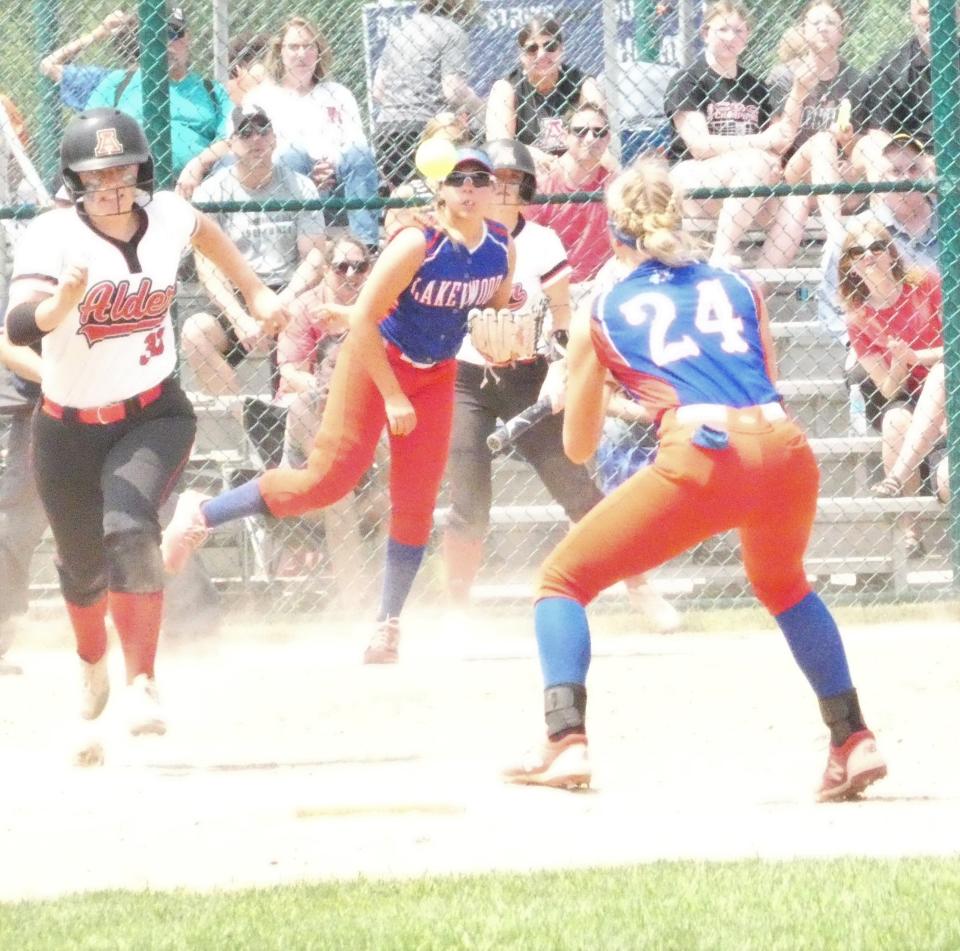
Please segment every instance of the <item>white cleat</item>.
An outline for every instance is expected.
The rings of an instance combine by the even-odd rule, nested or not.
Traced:
[[[523,785],[534,785],[574,790],[589,787],[592,779],[592,771],[589,760],[587,739],[585,735],[571,734],[558,741],[547,740],[542,747],[530,751],[517,763],[511,765],[501,771],[501,778],[504,782]]]
[[[5,656],[13,642],[14,638],[14,633],[13,624],[8,620],[6,621],[0,621],[0,676],[5,675],[19,675],[23,672],[21,667],[6,660]]]
[[[138,674],[127,688],[127,711],[129,732],[134,736],[149,735],[162,735],[166,733],[167,726],[160,703],[155,681],[145,674]]]
[[[192,554],[203,545],[209,536],[209,529],[201,511],[201,506],[209,497],[195,490],[186,490],[179,496],[174,514],[162,535],[161,550],[165,569],[168,574],[176,575],[181,572]]]
[[[657,633],[671,633],[679,628],[681,622],[679,612],[647,581],[640,584],[628,586],[628,596],[632,609],[642,617],[649,629]]]
[[[102,712],[109,698],[110,688],[107,664],[107,656],[106,651],[101,658],[92,664],[81,659],[81,701],[80,716],[86,720],[95,720]]]

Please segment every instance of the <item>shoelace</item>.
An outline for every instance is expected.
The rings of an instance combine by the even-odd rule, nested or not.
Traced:
[[[398,622],[394,619],[390,619],[379,623],[376,631],[372,640],[372,645],[378,649],[383,649],[395,647],[395,641],[399,633]]]

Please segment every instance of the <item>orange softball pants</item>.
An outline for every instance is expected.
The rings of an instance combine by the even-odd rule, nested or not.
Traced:
[[[383,398],[348,340],[338,356],[322,421],[304,469],[269,469],[259,480],[259,490],[271,514],[282,518],[331,505],[354,488],[372,463],[378,439],[387,421]],[[390,537],[406,545],[419,546],[427,544],[432,526],[433,512],[449,450],[453,414],[456,361],[452,359],[421,369],[402,359],[396,346],[387,346],[388,359],[402,389],[416,411],[417,425],[407,436],[390,436],[390,485],[391,507]]]
[[[816,511],[820,472],[804,433],[790,420],[767,421],[757,408],[726,411],[726,422],[708,424],[726,431],[730,440],[726,449],[702,449],[691,442],[698,425],[677,422],[675,411],[666,413],[660,427],[660,447],[654,462],[633,476],[579,521],[548,557],[542,569],[538,597],[567,597],[585,605],[612,583],[651,570],[718,532],[738,528],[746,574],[759,600],[774,616],[793,607],[811,591],[802,563]]]

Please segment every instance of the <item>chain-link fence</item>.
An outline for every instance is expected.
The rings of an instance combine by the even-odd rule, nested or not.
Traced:
[[[78,109],[110,105],[143,121],[153,143],[159,184],[177,188],[214,216],[265,282],[294,304],[296,318],[278,341],[266,337],[216,269],[202,258],[184,260],[176,309],[182,380],[199,414],[199,435],[182,483],[212,494],[278,464],[302,466],[323,411],[327,384],[343,335],[342,318],[387,237],[424,199],[414,153],[425,139],[443,137],[465,144],[513,138],[529,146],[539,194],[522,212],[543,230],[519,247],[528,305],[552,309],[555,328],[568,304],[585,300],[610,250],[600,193],[619,168],[652,151],[665,157],[685,194],[685,222],[719,263],[742,267],[764,290],[779,358],[781,394],[809,432],[822,469],[821,499],[807,567],[820,586],[859,603],[948,596],[953,584],[946,450],[946,393],[939,272],[951,294],[943,202],[933,189],[956,131],[956,117],[944,106],[933,138],[929,9],[926,0],[747,4],[624,0],[529,5],[502,0],[306,3],[215,0],[177,8],[145,0],[138,9],[38,0],[0,14],[6,117],[0,154],[0,205],[44,204],[56,190],[56,146],[64,121]],[[505,452],[492,457],[483,442],[497,421],[535,402],[554,352],[544,344],[541,354],[525,365],[492,372],[467,353],[459,373],[480,411],[458,410],[453,461],[438,504],[434,538],[417,596],[526,605],[537,567],[574,518],[652,457],[656,436],[642,409],[619,393],[612,399],[604,439],[588,474],[549,471],[561,443],[556,420],[538,424]],[[371,605],[378,590],[389,511],[386,448],[356,491],[330,510],[287,521],[246,520],[216,534],[183,586],[215,584],[255,592],[264,612]],[[657,570],[651,586],[683,609],[749,599],[735,536],[723,536]],[[23,440],[10,440],[5,481],[9,564],[26,564],[34,536],[12,531],[25,489],[9,486]],[[30,574],[36,590],[56,587],[46,542]],[[17,422],[35,397],[21,386],[0,419]],[[933,36],[955,63],[955,34],[942,27]],[[492,211],[519,235],[518,206]],[[4,219],[6,271],[17,224]],[[633,600],[656,613],[649,589],[637,589]]]

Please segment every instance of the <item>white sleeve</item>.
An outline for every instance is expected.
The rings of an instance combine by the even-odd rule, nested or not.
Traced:
[[[355,98],[348,88],[337,83],[332,83],[330,87],[342,116],[342,133],[344,143],[360,147],[366,147],[367,143],[359,107]]]
[[[543,287],[547,287],[561,277],[568,276],[572,270],[568,260],[567,253],[557,233],[551,228],[543,227],[540,233],[541,237],[538,259],[540,280]]]

